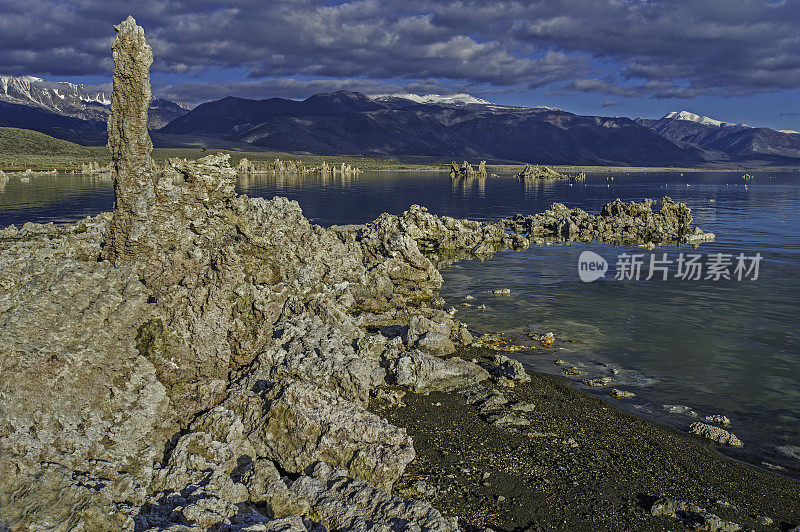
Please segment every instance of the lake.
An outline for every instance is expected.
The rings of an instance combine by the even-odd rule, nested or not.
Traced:
[[[511,176],[452,181],[446,173],[369,172],[344,178],[253,176],[239,179],[239,192],[262,197],[281,195],[298,201],[307,216],[320,225],[364,223],[384,212],[399,213],[417,202],[434,213],[484,221],[545,210],[555,201],[594,212],[617,197],[627,201],[667,196],[690,205],[695,224],[718,235],[715,242],[698,247],[642,249],[593,244],[553,245],[499,253],[489,261],[461,261],[443,269],[445,301],[459,309],[457,316],[477,332],[501,331],[514,340],[538,347],[510,354],[536,370],[556,374],[573,367],[582,373],[572,377],[578,387],[607,398],[611,387],[636,393],[634,399],[610,400],[628,410],[685,430],[691,422],[719,413],[731,419],[730,428],[746,445],[733,455],[759,464],[762,460],[800,474],[800,190],[800,172],[763,172],[745,183],[738,172],[636,173],[589,173],[583,182],[521,182]],[[0,227],[27,222],[71,221],[112,208],[112,183],[85,175],[33,176],[27,184],[12,176],[0,191]],[[609,272],[596,282],[582,282],[578,275],[578,256],[589,249],[609,262]],[[676,277],[680,255],[697,254],[705,269],[699,281]],[[629,257],[639,257],[643,264],[641,279],[615,280],[615,271]],[[752,269],[740,280],[736,280],[736,256],[760,257],[757,280]],[[712,262],[729,259],[731,279],[705,279]],[[553,332],[559,340],[552,349],[543,348],[526,335]],[[647,281],[647,267],[654,253],[656,260],[666,260],[667,281],[660,271]],[[608,388],[589,388],[582,380],[609,375],[614,380]],[[509,287],[511,296],[496,296],[490,291]]]

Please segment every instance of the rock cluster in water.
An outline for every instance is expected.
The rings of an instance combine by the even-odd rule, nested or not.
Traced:
[[[460,166],[454,161],[451,165],[449,174],[451,178],[480,178],[487,177],[486,166],[486,161],[480,161],[477,170],[465,160]]]
[[[558,172],[547,166],[541,165],[526,165],[522,171],[516,175],[517,178],[522,179],[557,179],[576,180],[585,178],[585,173],[581,172],[576,174],[563,174]]]
[[[589,242],[594,241],[616,244],[641,245],[696,244],[713,240],[715,236],[691,225],[692,218],[690,209],[684,203],[677,203],[667,196],[660,199],[660,210],[653,211],[654,200],[646,199],[641,202],[622,202],[619,198],[604,206],[599,215],[590,214],[579,208],[568,208],[562,204],[557,203],[543,213],[525,216],[518,215],[506,221],[507,228],[516,232],[525,234],[532,240],[537,242],[552,241],[582,241]]]
[[[387,397],[390,384],[417,390],[462,389],[490,378],[523,379],[520,365],[502,356],[489,368],[450,355],[473,340],[467,328],[443,308],[439,264],[458,257],[484,256],[500,249],[528,246],[528,237],[508,232],[509,221],[490,224],[435,216],[416,205],[400,216],[385,214],[367,225],[324,228],[309,223],[295,201],[241,197],[234,193],[236,172],[223,154],[192,161],[174,159],[161,168],[151,162],[146,112],[150,97],[148,68],[153,58],[141,28],[130,17],[117,27],[113,104],[109,138],[116,198],[114,211],[65,226],[27,224],[0,232],[0,527],[105,530],[307,530],[322,525],[328,529],[457,530],[457,525],[426,503],[402,500],[389,491],[416,453],[406,432],[365,409],[370,397]],[[518,220],[532,234],[543,232],[525,217]],[[616,214],[601,216],[616,228]]]
[[[306,166],[299,160],[291,160],[285,161],[280,159],[276,159],[270,163],[258,164],[250,161],[246,158],[242,158],[236,166],[237,173],[241,175],[264,174],[289,174],[293,175],[300,174],[304,174],[319,175],[323,177],[329,177],[337,175],[344,176],[350,176],[359,174],[362,170],[342,162],[339,166],[329,165],[325,162],[318,166]]]
[[[107,176],[110,177],[112,172],[112,164],[110,163],[102,167],[98,162],[94,161],[87,163],[82,163],[80,173],[90,175],[99,175],[103,177]]]

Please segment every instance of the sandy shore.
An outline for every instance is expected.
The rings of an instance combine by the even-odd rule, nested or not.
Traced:
[[[404,427],[413,438],[418,457],[406,471],[395,490],[407,497],[427,500],[446,515],[457,515],[472,526],[504,530],[684,530],[686,525],[704,521],[709,530],[735,523],[747,530],[789,530],[800,524],[800,482],[725,457],[707,441],[631,415],[589,394],[574,389],[567,379],[529,372],[532,381],[509,388],[498,388],[512,404],[533,406],[518,411],[531,425],[496,426],[459,392],[405,395],[400,408],[373,401],[371,408],[397,426]],[[695,506],[674,515],[653,515],[663,503],[679,506],[684,503]],[[496,354],[491,351],[471,348],[459,356],[489,361]]]

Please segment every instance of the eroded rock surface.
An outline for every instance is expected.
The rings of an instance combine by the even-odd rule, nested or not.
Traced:
[[[547,166],[541,165],[526,165],[522,171],[516,175],[517,178],[525,180],[526,179],[551,179],[576,180],[585,178],[585,173],[569,174],[563,174],[558,172]]]
[[[642,245],[694,244],[714,240],[714,233],[704,233],[700,228],[691,226],[692,218],[690,209],[684,203],[677,203],[667,196],[660,199],[660,210],[654,211],[651,206],[656,202],[649,199],[638,202],[623,202],[618,199],[604,206],[600,214],[592,215],[579,208],[568,208],[562,204],[557,203],[543,213],[525,216],[518,215],[506,221],[508,228],[518,233],[526,234],[531,241],[589,242],[593,241],[615,244]]]
[[[468,360],[440,358],[473,341],[467,327],[442,308],[440,264],[463,257],[486,257],[501,249],[527,247],[529,237],[508,232],[508,222],[486,223],[435,216],[417,205],[400,215],[384,214],[369,225],[325,228],[310,224],[295,201],[238,197],[234,191],[236,175],[226,156],[212,155],[196,161],[172,160],[163,168],[152,165],[146,126],[151,54],[142,30],[131,17],[116,28],[113,114],[108,131],[116,198],[114,211],[67,226],[27,224],[0,232],[0,527],[105,530],[305,530],[321,524],[330,529],[455,530],[455,524],[427,505],[399,499],[388,493],[415,453],[408,434],[364,409],[371,397],[381,395],[389,384],[418,389],[452,389],[488,379],[487,371]],[[511,360],[499,360],[496,371],[512,380],[521,374]]]

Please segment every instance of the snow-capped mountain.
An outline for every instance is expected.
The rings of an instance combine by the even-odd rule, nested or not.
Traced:
[[[393,101],[399,99],[421,104],[429,104],[449,106],[454,105],[462,106],[467,105],[490,105],[491,102],[464,93],[445,95],[433,94],[421,95],[410,93],[402,93],[400,94],[380,94],[370,96],[375,101]]]
[[[33,76],[4,76],[0,77],[0,101],[37,108],[59,115],[92,122],[105,122],[110,114],[111,88],[105,85],[95,86],[65,82],[52,82]],[[186,113],[189,109],[185,106],[164,100],[154,100],[151,109],[149,124],[151,129],[160,128],[171,120]]]
[[[767,128],[752,127],[748,125],[724,122],[686,111],[668,113],[659,120],[637,118],[636,123],[647,127],[671,141],[683,147],[695,147],[704,151],[707,158],[720,161],[727,159],[731,161],[754,161],[758,163],[780,163],[782,158],[800,159],[800,139],[789,130],[777,131]]]
[[[675,111],[668,113],[661,120],[667,119],[688,121],[708,126],[721,127],[737,127],[746,128],[751,126],[744,124],[729,123],[721,121],[705,116],[701,116],[684,110],[679,112]]]
[[[793,130],[788,129],[786,130],[778,130],[779,133],[790,134],[796,134],[800,135],[800,132]]]

